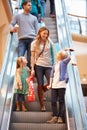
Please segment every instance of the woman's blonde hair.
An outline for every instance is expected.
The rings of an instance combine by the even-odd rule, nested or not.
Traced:
[[[39,52],[40,51],[39,48],[41,41],[41,32],[45,31],[46,29],[48,31],[48,35],[46,40],[45,43],[47,42],[49,35],[49,30],[45,27],[41,27],[38,31],[37,35],[36,36],[36,51]]]
[[[58,61],[60,57],[60,60],[62,60],[68,57],[68,53],[66,51],[62,50],[58,52],[56,56],[56,58]]]

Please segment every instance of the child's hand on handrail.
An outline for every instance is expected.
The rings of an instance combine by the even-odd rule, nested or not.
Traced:
[[[66,48],[63,50],[67,51],[71,51],[71,52],[75,50],[72,48]]]

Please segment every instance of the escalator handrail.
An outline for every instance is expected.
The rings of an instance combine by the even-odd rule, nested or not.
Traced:
[[[9,35],[8,38],[7,42],[8,40],[6,49],[4,59],[1,70],[0,75],[0,88],[1,90],[3,79],[4,74],[5,76],[5,71],[7,64],[8,60],[9,52],[11,45],[12,39],[12,35]]]
[[[69,13],[66,13],[70,16],[77,17],[78,18],[87,19],[87,16],[82,16]]]
[[[9,34],[10,40],[8,40],[8,41],[7,45],[8,43],[7,47],[5,60],[4,63],[5,61],[3,76],[2,74],[2,79],[1,84],[2,82],[1,87],[1,92],[4,88],[4,97],[2,101],[3,106],[0,107],[2,107],[1,111],[0,124],[0,128],[2,129],[5,112],[7,98],[8,90],[10,83],[11,71],[13,64],[14,55],[16,47],[15,43],[11,41],[13,41],[13,35],[11,34],[10,36]],[[0,96],[1,100],[3,96],[2,97],[2,93],[1,94],[1,98]],[[9,77],[9,79],[5,79],[8,77]],[[10,61],[10,65],[9,63]],[[9,72],[8,70],[9,68]]]

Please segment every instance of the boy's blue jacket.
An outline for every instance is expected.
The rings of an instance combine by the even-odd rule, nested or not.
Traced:
[[[65,59],[60,62],[60,76],[59,80],[61,81],[66,80],[66,84],[68,81],[69,77],[68,76],[67,69],[67,65],[69,62],[71,58],[69,57]]]
[[[67,80],[66,81],[67,84],[69,77],[68,76],[67,69],[67,65],[71,59],[72,58],[68,57],[66,58],[60,62],[60,69],[59,67],[60,74],[59,81]],[[51,76],[52,78],[54,76],[55,66],[55,64],[54,64],[52,69]]]

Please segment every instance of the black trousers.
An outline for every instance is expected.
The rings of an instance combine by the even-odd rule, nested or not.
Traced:
[[[55,11],[54,0],[50,0],[50,14],[55,14]]]
[[[58,88],[60,89],[52,89],[51,93],[52,99],[52,106],[53,116],[60,116],[60,117],[64,118],[65,110],[65,90],[67,89],[63,88]],[[57,101],[59,101],[59,110],[57,107]]]

